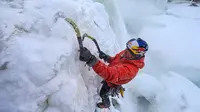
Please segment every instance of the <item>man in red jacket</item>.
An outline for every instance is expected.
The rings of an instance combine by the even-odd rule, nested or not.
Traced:
[[[92,55],[88,49],[84,47],[80,52],[80,60],[86,62],[87,65],[93,68],[93,69],[98,75],[104,79],[102,89],[101,87],[100,94],[101,99],[102,97],[102,102],[101,102],[96,105],[100,108],[110,108],[109,93],[113,88],[117,88],[119,87],[123,84],[125,84],[132,80],[136,75],[138,72],[140,68],[141,70],[144,66],[144,62],[145,54],[148,49],[148,45],[145,41],[140,38],[137,39],[133,39],[129,40],[126,44],[126,49],[117,54],[114,58],[108,55],[101,51],[99,54],[99,57],[104,60],[104,61],[110,63],[107,65],[99,60],[93,55]]]

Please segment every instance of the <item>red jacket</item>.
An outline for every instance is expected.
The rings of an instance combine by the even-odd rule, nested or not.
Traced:
[[[93,66],[93,70],[107,82],[109,86],[111,86],[125,84],[132,80],[136,75],[139,70],[140,69],[144,67],[144,58],[143,58],[139,60],[129,60],[122,57],[123,53],[124,55],[124,50],[118,54],[114,57],[111,58],[109,65],[107,65],[104,63],[100,61],[99,61]]]

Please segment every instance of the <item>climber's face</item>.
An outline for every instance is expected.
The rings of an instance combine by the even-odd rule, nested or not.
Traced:
[[[124,57],[128,59],[130,59],[134,58],[134,57],[130,51],[126,48],[125,50]]]

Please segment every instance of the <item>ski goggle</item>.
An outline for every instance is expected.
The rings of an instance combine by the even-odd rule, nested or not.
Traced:
[[[131,51],[132,52],[135,54],[139,54],[143,53],[144,55],[145,51],[145,48],[141,48],[137,46],[131,46],[133,47],[129,48]]]
[[[132,53],[137,54],[144,55],[148,49],[148,47],[147,43],[143,40],[139,38],[136,40],[137,39],[132,39],[127,42],[127,47]]]

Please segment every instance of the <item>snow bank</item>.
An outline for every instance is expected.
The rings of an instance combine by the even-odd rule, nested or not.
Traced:
[[[198,57],[200,56],[200,51],[198,48],[200,47],[198,43],[199,39],[198,37],[200,36],[198,29],[200,28],[199,25],[200,20],[193,20],[191,16],[189,15],[194,12],[194,8],[196,11],[196,7],[191,7],[187,6],[185,9],[187,11],[188,7],[193,10],[190,14],[190,12],[182,11],[182,13],[185,12],[185,15],[188,15],[192,19],[188,19],[181,16],[179,17],[173,16],[178,12],[180,16],[182,14],[180,13],[179,13],[182,8],[173,8],[168,11],[172,13],[173,14],[167,15],[169,14],[165,15],[155,16],[150,19],[155,23],[160,24],[158,25],[152,25],[144,28],[142,32],[141,31],[140,36],[146,39],[149,43],[151,47],[151,50],[161,52],[156,55],[164,55],[163,59],[169,60],[173,60],[171,61],[167,61],[174,65],[175,64],[183,66],[190,66],[199,68],[200,66]],[[197,9],[200,10],[200,8]]]
[[[138,32],[139,34],[142,28],[144,24],[145,25],[147,21],[143,19],[148,16],[162,14],[166,8],[166,0],[122,0],[115,0],[116,2],[117,7],[120,9],[119,11],[122,16],[123,19],[129,34],[131,34],[133,36],[138,36]]]
[[[150,47],[150,52],[148,52],[147,65],[145,69],[146,72],[152,73],[158,75],[158,71],[161,73],[166,72],[170,70],[175,71],[182,75],[187,77],[197,85],[199,85],[200,84],[199,75],[198,76],[199,72],[200,63],[198,58],[200,55],[200,51],[198,48],[200,47],[198,43],[199,39],[198,37],[200,36],[198,29],[200,29],[199,25],[200,21],[197,16],[199,15],[197,14],[196,16],[191,14],[200,10],[200,8],[195,7],[191,7],[183,4],[176,7],[173,5],[171,9],[167,10],[167,14],[158,16],[153,16],[148,18],[149,23],[144,27],[139,36],[145,38],[148,42],[151,48]],[[176,14],[180,14],[177,17]],[[187,11],[189,8],[189,12]]]
[[[155,28],[157,27],[148,27],[144,29],[140,36],[143,37],[148,40],[152,50],[158,51],[158,50],[165,56],[164,59],[171,59],[174,61],[171,61],[173,64],[182,63],[182,65],[197,67],[199,68],[200,67],[198,58],[200,54],[198,53],[199,51],[198,39],[199,35],[198,30],[200,28],[198,24],[199,24],[198,21],[181,19],[171,16],[163,15],[165,16],[156,17],[154,22],[156,21],[161,23],[163,27]],[[176,24],[173,23],[175,22]]]
[[[156,78],[150,75],[142,73],[135,78],[131,83],[126,85],[126,89],[125,94],[126,98],[122,99],[122,104],[126,105],[127,108],[132,108],[133,111],[140,112],[169,112],[198,112],[200,104],[199,101],[200,100],[198,96],[200,93],[200,89],[197,87],[190,81],[184,77],[178,74],[173,72],[168,72],[170,73],[166,73],[159,78]],[[122,112],[123,112],[127,111],[125,109],[121,108]]]
[[[198,19],[196,20],[200,19],[200,11],[199,13],[200,7],[193,7],[188,5],[190,4],[184,3],[186,4],[181,4],[177,5],[173,4],[169,4],[168,6],[169,10],[168,8],[167,13],[175,16],[181,18],[194,19]]]
[[[126,27],[125,22],[123,19],[122,13],[120,13],[120,9],[121,10],[118,6],[116,0],[94,0],[99,2],[102,3],[105,7],[105,9],[109,15],[110,26],[111,26],[117,39],[116,41],[117,41],[119,45],[117,50],[122,50],[126,48],[125,44],[131,37],[128,35]]]

